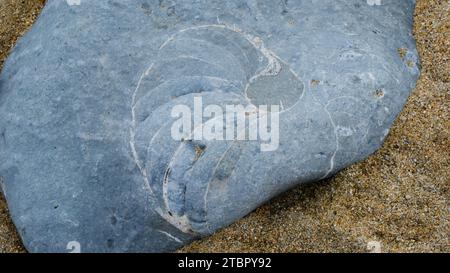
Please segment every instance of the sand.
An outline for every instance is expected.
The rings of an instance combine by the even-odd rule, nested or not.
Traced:
[[[301,186],[268,203],[240,221],[210,237],[184,248],[179,252],[368,252],[373,245],[383,252],[450,252],[450,115],[450,0],[418,0],[414,32],[417,39],[422,62],[422,75],[404,110],[398,119],[382,149],[365,161],[350,167],[325,182]],[[32,23],[43,1],[34,1],[0,0],[0,60],[4,59],[14,43]],[[0,198],[0,252],[24,252],[9,216],[4,200]]]

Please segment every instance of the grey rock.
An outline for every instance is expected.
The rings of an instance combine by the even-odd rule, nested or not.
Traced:
[[[411,33],[415,0],[394,0],[370,1],[363,0],[283,1],[264,0],[196,1],[105,0],[91,1],[49,0],[36,24],[18,44],[5,64],[0,80],[0,174],[4,181],[2,185],[13,219],[27,249],[32,252],[66,252],[78,245],[82,252],[153,252],[172,251],[198,238],[209,235],[239,219],[275,196],[297,185],[330,177],[341,169],[370,155],[380,147],[413,88],[419,75],[418,59],[414,39]],[[281,105],[279,149],[271,152],[261,152],[260,141],[176,141],[171,138],[172,107],[179,104],[192,105],[194,96],[202,96],[204,104]]]

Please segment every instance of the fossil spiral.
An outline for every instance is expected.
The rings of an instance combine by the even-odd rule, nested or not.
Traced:
[[[191,105],[196,97],[202,97],[204,104],[232,105],[256,106],[265,105],[281,105],[283,111],[292,107],[299,101],[303,93],[303,84],[286,63],[265,47],[262,40],[247,34],[236,28],[223,25],[205,25],[182,30],[174,34],[160,47],[157,60],[143,73],[133,96],[133,123],[131,133],[135,159],[152,193],[158,200],[158,211],[164,218],[183,231],[204,234],[214,232],[207,225],[205,203],[205,198],[194,198],[195,203],[186,202],[185,196],[192,187],[196,187],[195,192],[203,192],[207,196],[209,184],[215,180],[226,180],[231,173],[245,143],[229,142],[182,141],[182,142],[169,141],[173,119],[170,115],[172,107],[180,104]],[[214,170],[195,183],[191,183],[194,173]]]

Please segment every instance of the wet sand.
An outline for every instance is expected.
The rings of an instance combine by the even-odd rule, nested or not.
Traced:
[[[450,252],[450,114],[450,0],[419,0],[416,11],[414,32],[417,40],[422,63],[422,76],[406,107],[398,119],[382,149],[365,161],[350,167],[325,182],[301,186],[268,203],[240,221],[210,237],[184,248],[180,252],[367,252],[370,242],[380,243],[382,252]],[[27,1],[0,0],[0,65],[15,42],[31,25],[44,1],[31,0]],[[24,252],[23,248],[9,217],[4,200],[0,197],[0,252]]]

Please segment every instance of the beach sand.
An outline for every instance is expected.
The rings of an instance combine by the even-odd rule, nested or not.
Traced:
[[[449,236],[450,232],[450,104],[450,0],[419,0],[416,11],[414,32],[417,39],[422,63],[422,75],[404,110],[398,119],[382,149],[365,161],[350,167],[325,182],[301,186],[277,198],[231,226],[210,237],[183,248],[179,252],[369,252],[368,246],[379,245],[382,252],[450,252]],[[30,26],[38,13],[43,1],[32,0],[26,1],[0,0],[0,61],[4,59],[15,42]],[[5,201],[0,197],[0,252],[25,252],[9,217]]]

